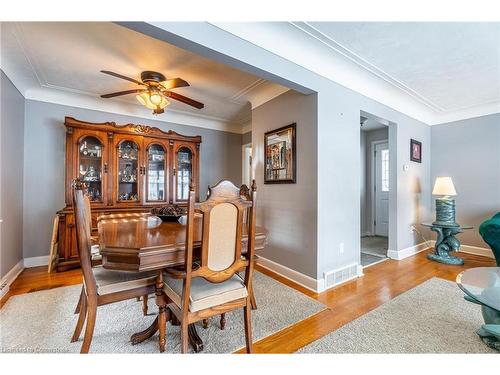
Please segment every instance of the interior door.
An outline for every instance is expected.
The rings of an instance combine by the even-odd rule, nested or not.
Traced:
[[[375,194],[375,219],[374,223],[375,229],[375,235],[388,237],[389,217],[389,153],[388,142],[383,143],[379,143],[375,145],[375,182],[374,186]]]
[[[242,183],[248,186],[249,187],[251,186],[252,166],[252,146],[253,145],[249,144],[243,146],[242,175]]]

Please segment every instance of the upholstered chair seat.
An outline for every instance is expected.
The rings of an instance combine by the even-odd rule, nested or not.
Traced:
[[[101,266],[92,268],[96,282],[98,295],[101,295],[124,291],[155,284],[157,274],[155,271],[138,273],[117,271],[113,271],[108,269],[105,269]]]
[[[102,256],[100,252],[100,248],[99,245],[92,245],[91,248],[91,257],[93,261],[95,261],[102,260]]]
[[[247,297],[248,293],[243,280],[236,274],[229,279],[221,283],[210,283],[201,277],[193,278],[191,282],[191,287],[189,301],[189,311],[194,312],[202,310],[226,303],[227,302]],[[166,274],[164,280],[164,290],[168,297],[180,308],[182,304],[182,296],[183,280],[171,278]]]

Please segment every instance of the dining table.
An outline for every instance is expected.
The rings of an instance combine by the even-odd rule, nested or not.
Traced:
[[[178,221],[163,221],[157,216],[146,214],[123,214],[119,215],[100,216],[97,223],[98,239],[102,261],[102,267],[106,269],[132,272],[157,271],[155,290],[155,302],[158,308],[158,313],[152,324],[145,329],[132,335],[130,340],[133,345],[143,342],[159,331],[159,351],[164,352],[166,343],[166,324],[168,320],[173,325],[180,324],[169,309],[166,296],[163,290],[164,285],[163,272],[166,267],[185,266],[186,216],[181,217]],[[202,218],[201,214],[195,214],[193,257],[195,261],[199,256],[202,238]],[[203,342],[198,335],[195,325],[191,324],[188,331],[190,344],[195,352],[203,351]],[[268,232],[264,227],[256,226],[255,237],[255,251],[262,250],[266,244]],[[248,238],[247,227],[244,223],[242,233],[242,254],[246,253]]]

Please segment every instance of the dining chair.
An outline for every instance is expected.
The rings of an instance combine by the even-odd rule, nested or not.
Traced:
[[[85,320],[86,324],[84,337],[80,353],[88,353],[92,339],[96,319],[97,307],[108,304],[148,295],[154,292],[157,273],[153,271],[140,273],[106,270],[102,266],[92,267],[90,217],[90,202],[88,197],[85,193],[85,183],[79,180],[74,180],[72,184],[73,192],[73,204],[75,219],[77,247],[79,257],[83,275],[83,286],[78,307],[79,316],[71,342],[75,342],[79,339]]]
[[[199,321],[240,308],[244,309],[244,322],[247,353],[252,353],[251,305],[251,292],[254,263],[256,190],[255,181],[252,185],[251,201],[240,197],[240,189],[226,179],[210,188],[208,200],[200,203],[195,202],[194,186],[190,186],[189,192],[185,249],[184,269],[166,268],[164,280],[164,291],[171,302],[169,306],[170,310],[180,322],[181,330],[181,352],[186,353],[188,349],[188,326]],[[193,250],[195,214],[202,214],[202,234],[200,262],[193,268]],[[250,209],[247,252],[241,254],[243,219],[245,208]],[[244,268],[246,277],[243,279],[236,273]]]
[[[252,200],[250,191],[249,187],[245,184],[240,186],[240,196],[244,199],[250,201]],[[248,228],[250,220],[250,210],[245,207],[243,215],[243,224]],[[253,310],[257,310],[257,305],[253,288],[251,288],[251,306]],[[221,329],[224,329],[225,319],[224,315],[221,315]],[[210,195],[210,187],[209,185],[207,195],[207,200]],[[258,255],[254,255],[254,261],[258,259]],[[208,328],[208,323],[204,323],[204,328]]]
[[[246,184],[242,184],[240,188],[240,196],[245,199],[249,201],[251,201],[252,200],[250,190]],[[257,309],[257,305],[254,292],[254,288],[253,287],[249,290],[251,290],[251,294],[250,296],[251,300],[251,304],[252,310],[256,310]],[[244,225],[246,225],[248,230],[248,226],[250,221],[250,210],[246,207],[244,214]],[[258,259],[258,255],[254,255],[254,261]]]

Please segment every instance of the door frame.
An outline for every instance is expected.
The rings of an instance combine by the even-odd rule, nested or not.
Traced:
[[[248,142],[250,143],[243,144],[242,147],[242,179],[241,183],[244,184],[246,184],[244,177],[245,170],[247,166],[246,163],[246,154],[245,152],[247,148],[252,148],[252,142]],[[250,179],[248,187],[250,187],[250,186],[252,182],[252,171],[251,167],[253,166],[249,166],[250,170],[249,168]],[[253,149],[252,151],[252,158],[253,156]]]
[[[390,149],[389,138],[384,140],[380,140],[372,141],[370,151],[371,168],[369,188],[369,194],[371,201],[371,215],[370,232],[372,236],[376,235],[375,221],[376,215],[376,204],[375,200],[376,196],[375,192],[376,178],[376,164],[375,149],[376,145],[380,144],[387,143],[389,151]],[[390,150],[389,153],[389,164],[391,159]],[[388,193],[389,205],[391,197]],[[389,193],[391,188],[391,183],[389,186]],[[390,165],[389,167],[389,173],[391,173]],[[390,177],[388,181],[391,181]]]

